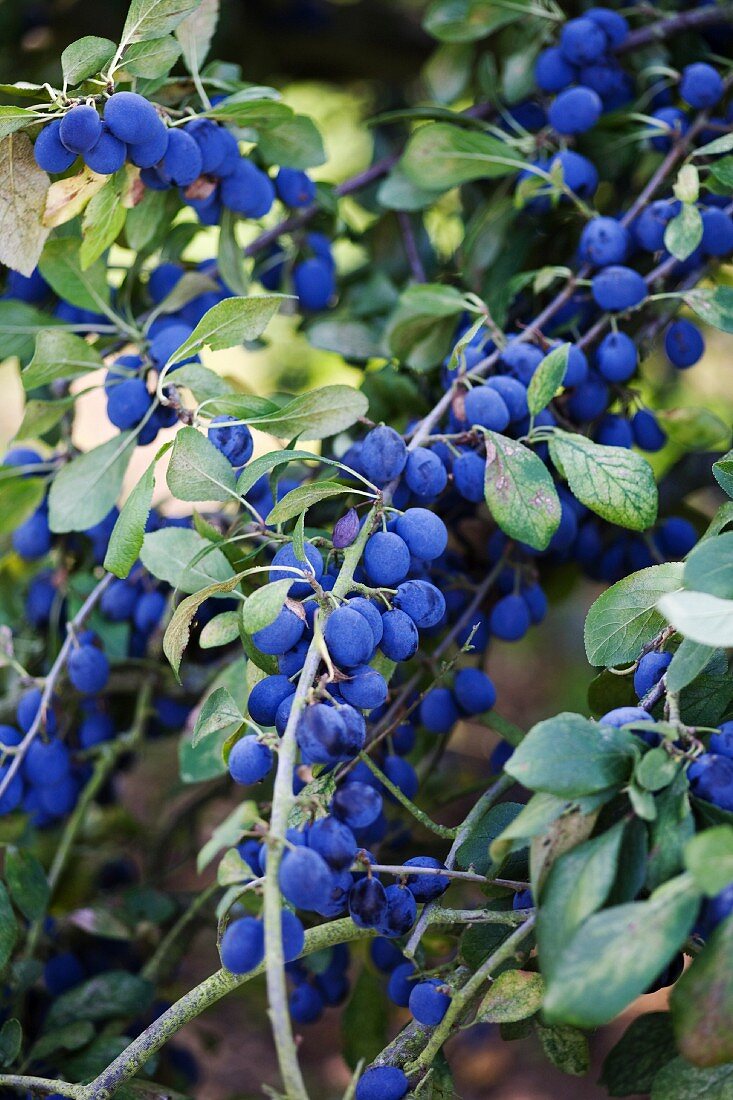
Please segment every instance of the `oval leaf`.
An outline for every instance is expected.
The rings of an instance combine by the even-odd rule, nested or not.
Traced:
[[[485,500],[496,522],[506,534],[539,550],[547,547],[560,522],[561,506],[552,478],[542,460],[531,450],[515,440],[490,431],[486,431],[487,458],[484,485]]]
[[[556,430],[550,439],[550,451],[552,459],[558,469],[566,478],[573,495],[590,509],[608,521],[633,530],[643,531],[654,523],[657,513],[657,491],[653,472],[648,462],[640,455],[624,448],[600,445],[581,435]]]

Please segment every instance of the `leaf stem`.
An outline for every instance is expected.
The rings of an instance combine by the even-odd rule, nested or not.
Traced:
[[[370,769],[382,784],[411,815],[427,829],[446,839],[453,839],[458,833],[458,827],[447,827],[434,822],[429,815],[417,807],[388,777],[366,752],[360,752],[359,757]]]

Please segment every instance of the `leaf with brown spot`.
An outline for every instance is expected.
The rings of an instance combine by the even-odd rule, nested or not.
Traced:
[[[670,1006],[678,1047],[683,1056],[696,1066],[715,1066],[733,1061],[733,1029],[730,1024],[733,1010],[733,919],[728,918],[716,928],[702,952],[676,984],[671,995]]]
[[[50,229],[64,224],[80,214],[94,195],[103,188],[109,177],[93,172],[85,167],[77,175],[56,181],[48,188],[43,215],[43,225]]]
[[[26,276],[30,276],[36,267],[49,231],[42,221],[49,184],[49,177],[35,162],[32,143],[25,133],[16,133],[7,135],[0,143],[0,262]]]
[[[508,536],[541,551],[547,547],[560,522],[561,506],[551,475],[538,455],[517,441],[489,430],[485,431],[487,455],[484,485],[485,500],[497,524]]]

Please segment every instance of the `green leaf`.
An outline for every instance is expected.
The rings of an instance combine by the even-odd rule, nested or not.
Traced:
[[[134,76],[153,79],[167,75],[181,54],[181,46],[170,34],[162,37],[132,45],[126,51],[124,57],[124,69]]]
[[[320,501],[343,495],[351,491],[351,487],[340,482],[329,480],[322,480],[299,486],[289,492],[277,502],[266,518],[267,525],[276,525],[303,514],[311,507]]]
[[[218,290],[217,284],[208,276],[198,271],[186,271],[177,281],[173,287],[157,307],[150,317],[178,312],[186,305],[193,301],[201,295]]]
[[[489,808],[473,826],[461,844],[456,854],[456,865],[460,868],[466,870],[473,868],[478,874],[488,874],[491,863],[489,856],[489,849],[494,840],[505,831],[523,809],[519,803],[501,803]]]
[[[33,399],[27,400],[21,424],[15,436],[15,440],[40,438],[58,424],[64,416],[75,404],[78,396],[67,393],[66,397],[48,401]]]
[[[243,249],[236,236],[236,227],[238,223],[238,216],[225,207],[221,215],[219,240],[217,257],[219,273],[225,284],[234,295],[246,296],[248,289],[248,281],[244,266]]]
[[[733,954],[733,920],[727,919],[716,927],[701,953],[676,984],[672,991],[670,1005],[679,1052],[696,1066],[708,1067],[733,1062],[733,1032],[729,1026],[733,1004],[733,970],[730,965]],[[733,835],[733,829],[723,826],[707,832],[718,833],[725,828]],[[711,847],[707,854],[712,862],[715,853]],[[723,858],[730,860],[729,846]],[[697,839],[702,840],[708,833],[701,833]],[[686,848],[689,853],[694,841]],[[710,870],[714,876],[714,868],[711,864]]]
[[[637,765],[635,771],[635,780],[640,786],[648,791],[656,792],[670,785],[680,770],[680,762],[672,757],[660,746],[647,751]]]
[[[72,87],[77,85],[86,79],[100,73],[115,54],[115,43],[106,38],[94,36],[86,36],[73,42],[62,51],[61,62],[64,81]]]
[[[95,1029],[89,1020],[70,1023],[59,1028],[54,1029],[39,1037],[32,1047],[29,1056],[34,1061],[44,1061],[59,1051],[73,1051],[85,1046],[94,1037]]]
[[[580,799],[569,800],[544,793],[534,794],[522,810],[490,846],[490,855],[495,862],[500,864],[509,852],[525,847],[531,838],[539,836],[547,831],[554,822],[563,817],[567,818],[592,814],[613,796],[613,790],[609,789]]]
[[[117,502],[131,454],[130,446],[135,437],[133,433],[124,432],[87,452],[79,455],[61,469],[52,483],[49,495],[49,523],[51,530],[57,533],[86,530],[104,518]]]
[[[685,563],[683,579],[685,588],[707,593],[725,598],[733,598],[733,531],[699,543],[690,553]]]
[[[143,544],[145,529],[150,512],[155,484],[155,469],[157,461],[172,447],[172,442],[168,442],[161,448],[129,495],[120,512],[110,537],[104,561],[104,568],[121,578],[127,577],[138,558]]]
[[[423,21],[424,29],[434,37],[444,42],[460,43],[476,41],[486,37],[494,31],[523,17],[522,5],[518,4],[516,8],[504,8],[501,3],[493,3],[488,0],[435,0],[430,5]]]
[[[362,392],[348,385],[331,385],[319,388],[295,398],[278,410],[257,415],[241,415],[236,397],[222,399],[214,403],[213,411],[233,414],[260,430],[284,439],[293,439],[300,437],[310,440],[324,439],[346,430],[367,413],[368,400]],[[251,398],[242,398],[244,404],[251,402]]]
[[[594,602],[586,618],[584,635],[587,658],[592,665],[609,667],[625,664],[639,657],[641,649],[655,637],[664,626],[664,617],[656,607],[661,597],[681,587],[684,566],[680,563],[666,563],[644,569],[625,578],[613,585]]]
[[[487,456],[484,481],[484,497],[493,517],[499,526],[506,534],[539,550],[546,549],[559,524],[561,515],[560,502],[551,475],[539,456],[519,442],[492,431],[485,430]]]
[[[703,228],[702,218],[700,212],[694,203],[683,203],[678,214],[667,223],[664,234],[664,243],[667,250],[679,261],[684,261],[693,253],[702,240]]]
[[[460,943],[460,952],[462,960],[474,971],[515,931],[512,927],[505,924],[493,924],[486,921],[468,926],[462,936]],[[492,906],[498,907],[498,903],[492,902]]]
[[[225,731],[227,736],[235,732],[244,722],[244,718],[230,692],[224,687],[219,687],[208,696],[203,703],[195,725],[191,742],[192,747],[196,748],[200,741],[214,733]]]
[[[246,633],[251,635],[271,624],[275,620],[282,609],[293,581],[292,576],[286,579],[272,581],[257,589],[248,597],[243,607],[241,620],[242,626]]]
[[[684,851],[685,866],[689,870],[699,889],[710,897],[714,897],[728,886],[733,880],[733,827],[726,825],[718,825],[695,835],[687,844]]]
[[[384,1010],[384,994],[381,981],[372,971],[364,968],[358,976],[348,1004],[342,1014],[341,1029],[343,1055],[349,1067],[353,1069],[364,1059],[368,1064],[382,1051],[387,1042],[387,1014]]]
[[[32,356],[36,334],[58,323],[44,311],[15,299],[0,299],[0,357],[5,358],[16,355],[23,363]]]
[[[18,927],[7,890],[4,885],[0,882],[0,971],[4,970],[9,960],[18,937]]]
[[[243,834],[258,820],[258,808],[256,802],[248,801],[238,805],[214,830],[211,837],[199,852],[196,865],[198,875],[207,867],[219,851],[232,847],[241,841]]]
[[[576,1076],[584,1076],[590,1070],[590,1056],[588,1040],[582,1032],[572,1027],[566,1026],[547,1027],[538,1024],[537,1031],[543,1051],[550,1062],[565,1073]]]
[[[56,237],[47,242],[40,259],[39,266],[42,275],[60,297],[79,308],[104,313],[110,304],[110,288],[107,282],[106,264],[100,259],[85,270],[81,267],[79,238],[70,237]]]
[[[163,642],[163,650],[177,678],[182,657],[189,640],[191,626],[197,610],[208,598],[233,591],[242,578],[242,574],[237,574],[228,580],[210,585],[206,588],[189,596],[178,605],[165,631]]]
[[[576,798],[623,784],[629,778],[634,758],[632,735],[611,727],[601,726],[577,714],[563,713],[554,718],[540,722],[531,729],[505,765],[506,772],[529,789],[548,793],[561,798]],[[568,760],[573,760],[573,768],[568,768]]]
[[[471,44],[455,43],[447,43],[435,49],[423,67],[422,74],[428,86],[431,100],[447,105],[455,101],[465,89],[469,81],[473,54]]]
[[[477,1010],[476,1019],[483,1023],[511,1023],[533,1016],[542,1007],[544,984],[541,974],[514,969],[499,974],[482,1000]]]
[[[657,1073],[677,1054],[670,1015],[666,1011],[642,1014],[633,1020],[621,1038],[611,1050],[604,1061],[600,1081],[606,1088],[610,1096],[621,1097],[633,1094],[647,1094]]]
[[[351,362],[365,362],[373,358],[384,358],[384,350],[378,333],[366,323],[350,319],[318,321],[307,329],[308,340],[312,347],[335,352]]]
[[[223,300],[208,310],[191,335],[173,354],[168,361],[168,365],[175,364],[200,353],[205,346],[213,350],[222,350],[259,337],[278,310],[284,296],[278,294],[244,297],[233,297]]]
[[[524,167],[524,158],[509,145],[493,136],[447,123],[437,122],[420,127],[410,138],[400,163],[405,174],[415,185],[433,190],[446,190],[476,179],[492,179],[515,174]]]
[[[726,455],[716,461],[712,468],[714,477],[720,486],[728,496],[733,497],[733,451],[729,451]]]
[[[25,390],[29,391],[48,384],[59,379],[73,378],[102,368],[103,364],[98,351],[80,337],[69,332],[58,329],[48,329],[38,333],[32,360],[22,372],[21,377]]]
[[[733,501],[726,501],[717,509],[702,537],[703,539],[715,536],[733,524]]]
[[[566,374],[570,345],[566,343],[555,348],[546,355],[539,364],[530,381],[527,391],[527,400],[530,413],[535,415],[545,408],[556,394],[561,385]]]
[[[338,466],[334,460],[327,460],[309,451],[294,449],[285,449],[270,452],[256,459],[252,460],[242,472],[237,483],[237,491],[243,497],[261,477],[269,474],[274,470],[291,462],[308,461],[325,462]]]
[[[384,208],[389,210],[410,211],[421,210],[431,205],[439,199],[443,193],[440,189],[430,190],[426,188],[420,188],[407,178],[399,162],[381,183],[377,192],[378,203]]]
[[[713,163],[708,166],[714,179],[727,191],[733,190],[733,157],[728,156],[718,161]]]
[[[328,815],[336,788],[336,779],[333,773],[325,772],[308,782],[302,789],[288,816],[288,828],[295,828],[302,829],[314,820],[319,819]]]
[[[665,681],[668,691],[677,693],[690,684],[706,667],[716,653],[715,648],[697,643],[685,638],[675,653],[665,675]]]
[[[11,1018],[4,1022],[0,1031],[0,1065],[6,1066],[10,1065],[17,1059],[21,1049],[23,1036],[21,1024],[17,1019]]]
[[[575,497],[592,511],[612,523],[642,532],[654,523],[657,513],[657,491],[651,466],[640,454],[623,448],[599,445],[582,435],[556,430],[550,438],[550,452],[553,462],[566,479]]]
[[[208,438],[193,427],[184,427],[176,434],[167,474],[167,484],[174,496],[182,501],[227,501],[233,498],[237,499],[235,474],[230,463]]]
[[[233,570],[223,552],[192,529],[173,527],[147,533],[144,537],[139,559],[156,578],[166,581],[180,591],[192,594],[198,592],[202,585],[227,581],[232,577]]]
[[[726,1065],[701,1069],[691,1065],[681,1057],[670,1062],[660,1070],[653,1082],[650,1100],[689,1100],[693,1097],[697,1100],[730,1100],[733,1095],[733,1065]]]
[[[303,115],[294,115],[293,117],[284,119],[267,128],[261,135],[258,144],[258,150],[267,164],[286,164],[291,168],[306,169],[323,164],[326,159],[322,138],[316,125],[310,117]]]
[[[124,26],[120,42],[126,45],[133,42],[141,42],[156,39],[172,32],[188,14],[197,8],[201,0],[132,0]]]
[[[733,647],[733,600],[725,600],[702,592],[686,591],[677,591],[661,597],[657,605],[660,612],[676,630],[693,641],[709,646]]]
[[[721,285],[713,288],[697,288],[687,291],[682,294],[683,301],[706,323],[717,329],[726,332],[733,332],[733,287]]]
[[[541,892],[536,931],[541,968],[546,977],[552,975],[560,960],[563,950],[584,922],[605,903],[615,882],[625,823],[620,822],[593,839],[587,840],[561,855],[553,864]]]
[[[681,948],[696,919],[699,906],[699,895],[686,875],[671,880],[655,891],[648,900],[615,906],[594,914],[583,924],[562,953],[549,977],[543,1013],[551,1023],[567,1023],[588,1028],[606,1025],[647,988]]]
[[[150,248],[159,237],[168,229],[170,220],[169,216],[171,191],[154,191],[146,188],[143,197],[132,209],[128,210],[125,225],[125,236],[130,249],[136,252],[142,252]]]
[[[45,914],[49,899],[49,888],[45,872],[42,865],[32,853],[21,850],[13,846],[6,848],[5,863],[5,876],[8,888],[15,904],[30,922],[39,919]]]
[[[80,264],[83,271],[87,271],[103,254],[116,239],[124,225],[126,214],[126,209],[121,201],[122,186],[125,178],[123,170],[109,178],[103,188],[94,195],[86,207],[83,217],[83,235],[79,255]]]
[[[211,649],[227,645],[239,638],[239,617],[237,611],[227,611],[219,614],[205,624],[199,637],[199,644],[202,649]]]
[[[103,1032],[93,1039],[89,1046],[76,1053],[64,1061],[65,1073],[76,1081],[91,1081],[104,1071],[106,1067],[122,1054],[128,1043],[127,1037],[118,1035],[108,1035]],[[119,1100],[131,1100],[130,1096],[125,1097],[121,1088],[117,1094]]]
[[[0,480],[0,534],[5,535],[12,531],[28,518],[36,509],[43,499],[45,492],[43,479],[37,477],[29,478],[14,477]]]
[[[49,176],[36,165],[31,141],[27,135],[9,133],[0,140],[0,256],[0,262],[28,277],[37,265],[50,231],[42,221],[49,185]],[[3,112],[12,108],[0,108],[0,133],[2,132]],[[26,122],[33,121],[26,112]]]
[[[175,386],[189,389],[197,401],[201,402],[224,397],[232,392],[231,387],[227,381],[213,371],[199,363],[193,362],[177,368],[175,378]]]
[[[112,970],[100,974],[56,997],[49,1009],[44,1022],[44,1032],[84,1020],[99,1021],[113,1019],[117,1017],[127,1018],[136,1016],[144,1011],[151,1003],[154,990],[152,984],[139,976],[123,970]]]
[[[187,70],[194,75],[200,72],[210,48],[219,17],[219,0],[199,0],[198,6],[178,25],[175,34],[180,44]]]
[[[424,284],[409,287],[401,295],[396,309],[388,323],[385,335],[390,350],[407,365],[418,371],[425,371],[437,366],[447,354],[452,344],[456,318],[464,311],[466,303],[463,296],[456,288],[439,284]]]
[[[292,117],[293,112],[288,106],[269,96],[255,94],[269,89],[250,88],[236,92],[206,112],[207,117],[232,123],[235,127],[251,127],[257,129],[265,129]]]
[[[16,106],[4,105],[0,107],[0,139],[4,139],[20,130],[39,122],[43,116],[28,109]]]

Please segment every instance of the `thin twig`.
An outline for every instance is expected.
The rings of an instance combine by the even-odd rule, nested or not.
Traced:
[[[10,784],[18,772],[29,749],[44,724],[46,712],[51,702],[55,686],[64,669],[73,645],[75,632],[80,629],[110,583],[113,578],[112,574],[105,574],[84,602],[74,618],[67,625],[67,635],[45,680],[38,709],[32,723],[23,739],[18,746],[0,783],[0,800],[4,796]]]
[[[474,826],[488,809],[512,784],[513,780],[507,776],[501,776],[476,802],[460,827],[445,861],[446,868],[450,871],[455,865],[457,854],[461,846],[467,838]],[[404,954],[409,958],[413,958],[423,934],[431,919],[431,913],[435,906],[436,902],[429,902],[425,906],[416,924],[404,949]]]
[[[437,1025],[419,1056],[411,1063],[405,1066],[405,1072],[410,1075],[421,1073],[429,1068],[438,1052],[474,998],[500,964],[512,958],[520,944],[525,940],[532,930],[535,922],[534,912],[528,910],[526,919],[506,941],[498,947],[459,990],[454,993],[441,1023]]]
[[[414,282],[422,283],[426,282],[426,275],[419,252],[415,235],[410,216],[406,211],[398,211],[397,216],[404,247]]]

